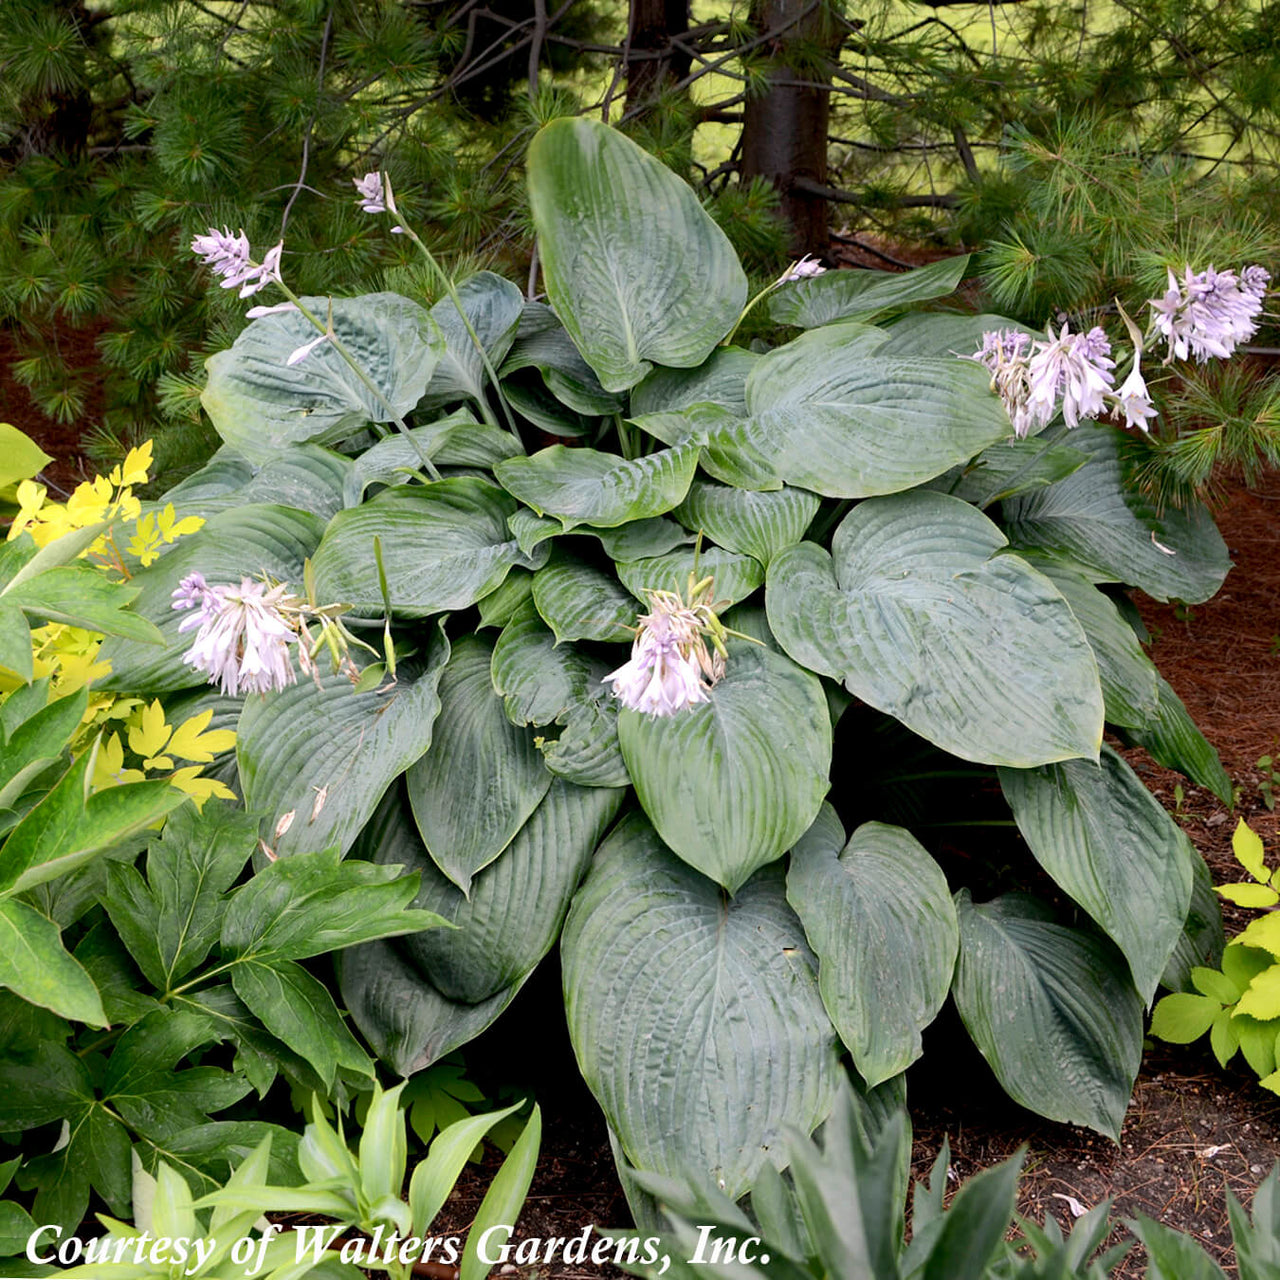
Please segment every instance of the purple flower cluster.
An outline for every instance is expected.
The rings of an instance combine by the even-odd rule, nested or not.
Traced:
[[[1186,359],[1190,354],[1201,364],[1211,357],[1229,358],[1238,344],[1248,340],[1256,331],[1270,276],[1266,270],[1258,266],[1248,266],[1238,275],[1233,271],[1216,271],[1211,265],[1205,272],[1193,273],[1188,265],[1180,283],[1171,268],[1168,273],[1168,288],[1163,297],[1149,301],[1155,327],[1167,342],[1170,358]]]
[[[283,584],[272,587],[244,578],[238,587],[229,585],[210,587],[199,572],[186,576],[172,593],[172,609],[196,611],[180,623],[180,633],[199,627],[195,640],[182,662],[206,674],[210,683],[218,683],[224,695],[235,696],[241,693],[263,693],[290,685],[297,681],[288,645],[298,637],[280,609],[289,597]]]
[[[194,237],[190,247],[215,274],[222,277],[221,288],[239,288],[241,299],[253,295],[270,283],[281,281],[280,262],[282,242],[269,250],[261,264],[252,262],[250,244],[242,231],[236,236],[224,229],[209,228],[208,234]]]

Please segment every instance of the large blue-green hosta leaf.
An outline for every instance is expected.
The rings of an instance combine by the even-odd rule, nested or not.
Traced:
[[[769,298],[769,315],[776,322],[810,328],[849,318],[870,319],[889,309],[950,294],[959,284],[969,260],[969,255],[959,255],[902,273],[863,269],[831,271],[822,276],[801,280],[781,288]]]
[[[1205,601],[1219,589],[1230,567],[1227,549],[1207,509],[1200,504],[1186,512],[1170,507],[1158,519],[1125,478],[1119,454],[1121,433],[1112,428],[1085,424],[1072,432],[1052,427],[1048,438],[1089,454],[1089,461],[1064,480],[1004,503],[1004,524],[1014,547],[1045,551],[1074,560],[1098,581],[1135,585],[1157,600]]]
[[[530,457],[512,458],[495,466],[495,474],[505,489],[539,513],[558,517],[566,529],[584,523],[605,529],[660,515],[675,507],[686,495],[698,463],[698,449],[690,445],[663,450],[631,460],[590,449],[553,445]]]
[[[1048,922],[1033,901],[1012,895],[978,906],[964,890],[957,897],[961,944],[953,992],[967,1029],[1007,1093],[1019,1103],[1051,1119],[1090,1127],[1117,1142],[1140,1061],[1143,1035],[1142,1004],[1129,979],[1123,959],[1103,938]]]
[[[422,872],[422,889],[413,904],[437,913],[457,927],[451,930],[430,930],[391,942],[378,942],[343,952],[339,960],[342,995],[358,1024],[383,1059],[404,1074],[419,1070],[481,1033],[502,1010],[557,939],[573,894],[603,833],[623,802],[620,789],[581,788],[557,779],[543,801],[503,854],[475,876],[468,898],[440,874],[422,844],[410,813],[398,794],[389,794],[362,835],[357,852],[378,861]]]
[[[342,508],[344,491],[354,466],[349,458],[317,445],[297,445],[255,468],[225,445],[208,464],[164,495],[159,503],[147,505],[157,508],[172,502],[178,518],[194,515],[207,517],[228,508],[259,503],[272,503],[310,512],[327,521]]]
[[[605,391],[553,311],[543,303],[530,302],[525,304],[515,341],[500,371],[503,377],[526,368],[536,368],[541,374],[547,389],[560,402],[579,414],[596,416],[613,414],[625,410],[625,397]]]
[[[1069,895],[1082,905],[1127,956],[1138,992],[1149,1002],[1186,922],[1190,902],[1193,868],[1185,853],[1179,828],[1119,756],[1104,745],[1099,763],[1075,759],[1036,770],[1001,769],[1000,783],[1024,837],[1041,865]]]
[[[921,1055],[921,1031],[934,1019],[950,988],[959,941],[955,908],[942,870],[906,829],[875,822],[863,823],[846,843],[843,827],[832,809],[825,805],[818,819],[795,847],[787,877],[787,895],[819,960],[819,983],[823,1002],[866,1084],[872,1088],[897,1075]]]
[[[548,124],[534,139],[528,154],[529,195],[549,298],[573,340],[608,391],[622,391],[636,384],[655,364],[685,368],[700,365],[734,325],[746,301],[747,280],[727,238],[703,208],[692,190],[664,165],[621,134],[592,120],[563,118]]]
[[[467,476],[447,479],[425,486],[398,486],[385,490],[366,503],[339,513],[330,523],[314,559],[317,593],[323,602],[342,601],[362,612],[380,614],[383,607],[374,552],[374,539],[379,538],[393,612],[400,617],[414,618],[471,605],[498,587],[513,566],[536,567],[545,560],[547,548],[538,549],[533,557],[526,557],[506,525],[517,504],[507,493],[485,480]]]
[[[439,680],[440,718],[430,747],[405,774],[407,792],[418,828],[436,867],[466,895],[475,874],[501,854],[541,801],[552,781],[529,731],[510,722],[489,675],[494,645],[475,634],[459,639]]]
[[[1024,766],[1097,753],[1102,737],[1103,703],[1094,656],[1080,625],[1054,584],[1016,556],[998,554],[1007,543],[995,525],[965,502],[940,494],[922,491],[861,502],[836,530],[831,555],[807,542],[783,551],[771,562],[766,599],[770,627],[785,651],[808,668],[844,681],[849,692],[901,721],[915,732],[965,760]]]
[[[910,489],[964,461],[1012,432],[1006,412],[989,387],[989,374],[976,364],[949,357],[901,357],[886,332],[854,321],[809,332],[760,358],[746,381],[747,419],[710,428],[705,435],[707,467],[730,483],[737,479],[726,467],[748,474],[771,471],[777,480],[830,497],[856,498]]]
[[[264,815],[262,837],[282,856],[330,847],[349,848],[390,783],[428,750],[440,704],[438,688],[449,648],[442,634],[432,638],[426,668],[403,667],[394,686],[358,693],[344,674],[320,676],[321,689],[306,680],[284,690],[248,699],[240,720],[237,753],[246,806]],[[277,837],[277,828],[288,813],[294,814],[286,830]]]
[[[767,492],[757,492],[696,480],[675,514],[687,527],[704,532],[711,540],[727,550],[747,554],[767,567],[773,555],[800,541],[819,508],[820,500],[816,494],[790,487]]]
[[[811,825],[827,792],[832,746],[831,725],[820,681],[783,655],[745,641],[730,644],[726,673],[703,703],[664,718],[626,709],[619,715],[619,737],[624,757],[641,804],[666,844],[692,866],[735,894],[758,868],[780,857]]]
[[[232,347],[207,360],[208,380],[201,402],[223,440],[258,465],[293,444],[311,441],[330,445],[352,435],[370,422],[388,422],[411,411],[422,396],[444,350],[443,336],[427,311],[409,299],[387,292],[347,299],[304,298],[302,303],[323,320],[331,307],[335,333],[381,394],[376,396],[355,373],[331,343],[323,342],[293,367],[286,364],[291,353],[318,336],[318,331],[298,312],[278,314],[256,320],[239,335]]]
[[[569,914],[561,945],[569,1031],[582,1072],[633,1165],[663,1174],[713,1180],[732,1199],[750,1187],[766,1160],[783,1164],[786,1127],[809,1131],[828,1114],[839,1076],[834,1033],[819,995],[815,967],[799,921],[786,903],[781,866],[762,870],[730,901],[715,884],[669,853],[642,815],[631,815],[602,845]]]
[[[100,651],[100,658],[111,663],[111,673],[97,683],[97,688],[163,693],[205,684],[206,674],[182,662],[194,638],[194,632],[178,633],[179,624],[191,614],[173,609],[172,593],[184,576],[199,571],[210,586],[240,583],[243,578],[258,578],[264,574],[301,588],[304,560],[317,548],[324,525],[314,514],[283,506],[251,505],[232,507],[209,518],[202,530],[184,537],[156,563],[135,573],[130,583],[140,590],[133,608],[158,626],[166,641],[164,648],[131,640],[107,638]]]

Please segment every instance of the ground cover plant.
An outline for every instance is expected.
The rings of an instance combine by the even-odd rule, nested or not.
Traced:
[[[898,1099],[923,1035],[948,997],[1009,1096],[1043,1114],[1116,1137],[1141,1054],[1143,1007],[1221,949],[1221,925],[1203,861],[1102,735],[1106,726],[1230,801],[1218,758],[1144,655],[1119,587],[1133,584],[1157,599],[1210,597],[1226,575],[1226,548],[1202,509],[1156,513],[1125,485],[1118,449],[1121,423],[1142,427],[1152,415],[1141,368],[1169,356],[1229,354],[1252,331],[1266,274],[1184,263],[1122,352],[1100,331],[1039,335],[997,317],[912,310],[958,283],[958,261],[899,276],[823,273],[803,262],[750,302],[735,253],[689,189],[619,133],[564,119],[541,133],[529,158],[532,201],[550,306],[491,272],[441,284],[445,298],[428,312],[410,299],[297,297],[277,247],[212,227],[193,247],[228,286],[253,299],[251,326],[210,364],[203,403],[226,445],[209,466],[139,513],[153,533],[202,519],[172,543],[138,534],[152,562],[116,584],[165,642],[113,635],[94,689],[236,731],[205,772],[243,794],[247,815],[207,802],[150,842],[144,875],[129,856],[101,860],[91,922],[124,1018],[107,1066],[72,1082],[87,1123],[102,1124],[116,1154],[138,1141],[158,1160],[177,1143],[195,1178],[232,1137],[217,1118],[279,1074],[342,1100],[372,1083],[373,1064],[347,1028],[338,1000],[383,1062],[408,1075],[473,1039],[559,942],[572,1041],[626,1164],[657,1175],[710,1175],[732,1199],[782,1160],[788,1126],[809,1132],[831,1111],[849,1054],[864,1091]],[[70,1223],[93,1185],[119,1200],[121,1165],[94,1163],[101,1144],[68,1145],[23,1173]],[[130,1050],[170,1068],[196,1048],[228,1044],[236,1056],[219,1066],[190,1065],[191,1098],[118,1117]],[[52,1117],[48,1058],[71,1035],[16,1005],[9,1073]],[[200,893],[199,945],[169,935],[174,886],[213,874]],[[733,344],[745,311],[765,308],[783,337],[770,351]],[[417,240],[378,175],[358,193],[368,216],[384,215]],[[334,953],[336,992],[302,962]],[[20,526],[10,546],[31,557],[37,540]]]

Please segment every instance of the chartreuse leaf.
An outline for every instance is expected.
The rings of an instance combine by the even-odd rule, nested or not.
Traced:
[[[468,476],[447,479],[427,486],[398,486],[387,489],[360,505],[341,512],[331,521],[313,560],[317,591],[322,601],[345,601],[361,612],[380,615],[383,607],[374,560],[374,538],[397,552],[384,561],[394,614],[414,619],[447,610],[468,607],[501,585],[512,566],[537,567],[546,557],[526,558],[506,524],[517,505],[508,494],[487,481]]]
[[[515,284],[489,271],[481,271],[461,282],[456,289],[463,308],[461,315],[451,296],[443,298],[432,307],[430,314],[444,337],[445,349],[419,405],[423,410],[465,398],[484,403],[487,376],[482,358],[462,318],[464,313],[495,369],[500,365],[515,337],[524,305],[523,295]]]
[[[32,439],[19,429],[7,423],[0,423],[0,490],[18,481],[35,477],[42,469],[53,461]]]
[[[140,590],[133,609],[158,627],[166,643],[164,648],[125,639],[107,639],[99,652],[100,659],[111,662],[111,672],[94,686],[120,692],[144,689],[155,695],[205,684],[206,674],[182,662],[195,636],[177,630],[190,613],[173,609],[172,593],[186,575],[199,571],[210,586],[233,584],[265,574],[280,581],[301,585],[304,560],[315,550],[324,527],[322,519],[312,514],[279,505],[236,506],[209,518],[202,529],[182,539],[156,563],[135,573],[130,585]]]
[[[1249,826],[1244,818],[1240,818],[1233,833],[1232,846],[1233,853],[1237,860],[1256,881],[1263,883],[1268,882],[1269,872],[1266,866],[1264,848],[1262,840]]]
[[[691,438],[705,444],[708,468],[731,483],[755,473],[830,497],[858,497],[899,492],[933,478],[1011,433],[1007,413],[989,390],[989,375],[975,364],[950,357],[900,357],[886,332],[852,321],[809,332],[760,358],[745,384],[748,418],[713,424]],[[750,488],[778,487],[755,481]],[[736,474],[725,474],[726,463]]]
[[[1112,428],[1086,424],[1067,435],[1066,428],[1051,428],[1044,438],[1053,443],[1065,443],[1089,455],[1086,464],[1059,482],[1004,503],[1004,520],[1009,539],[1016,548],[1037,549],[1074,559],[1099,581],[1127,583],[1136,586],[1157,600],[1180,599],[1192,603],[1209,599],[1221,585],[1230,566],[1227,549],[1207,509],[1198,504],[1186,512],[1170,506],[1159,519],[1125,478],[1119,452],[1122,434]]]
[[[525,1201],[533,1177],[540,1148],[542,1128],[540,1107],[536,1103],[521,1135],[507,1155],[485,1194],[468,1235],[460,1266],[460,1280],[484,1280],[492,1268],[491,1262],[480,1256],[479,1241],[495,1227],[507,1225],[507,1235],[498,1242],[505,1243]]]
[[[714,542],[730,551],[744,553],[766,566],[776,553],[800,541],[818,509],[820,501],[817,495],[801,489],[787,487],[769,492],[755,492],[703,481],[695,480],[682,504],[676,510],[675,515],[689,528],[703,532]]]
[[[1149,1003],[1185,924],[1190,906],[1193,870],[1178,827],[1118,754],[1105,745],[1098,764],[1077,759],[1032,770],[1000,769],[1000,784],[1024,838],[1042,866],[1093,918],[1126,955],[1139,993]]]
[[[969,261],[969,254],[943,259],[906,272],[896,273],[867,269],[833,271],[820,276],[800,280],[781,287],[769,299],[769,317],[778,323],[795,325],[808,329],[849,318],[870,319],[888,309],[947,295],[955,290]]]
[[[1053,1120],[1084,1125],[1116,1141],[1140,1061],[1142,1041],[1142,1003],[1131,983],[1121,956],[1103,939],[1044,920],[1034,902],[1009,895],[977,907],[963,890],[957,897],[961,942],[953,993],[965,1026],[1007,1093],[1017,1102]]]
[[[767,1159],[782,1164],[787,1126],[809,1132],[831,1107],[839,1077],[834,1032],[819,996],[815,968],[800,922],[786,904],[781,866],[764,869],[729,900],[718,886],[669,853],[644,817],[633,813],[603,843],[569,914],[561,944],[567,1019],[579,1067],[633,1165],[673,1177],[692,1170],[715,1181],[731,1199],[744,1194]]]
[[[527,602],[508,622],[494,648],[491,671],[495,691],[505,699],[505,713],[514,725],[565,726],[558,740],[542,734],[534,740],[549,771],[584,786],[625,786],[630,782],[618,740],[617,724],[618,706],[609,686],[602,682],[610,666],[573,645],[561,644],[544,624],[532,602]]]
[[[557,548],[548,564],[534,574],[532,588],[533,600],[538,612],[553,632],[557,643],[582,639],[628,643],[632,639],[637,613],[635,598],[610,573]]]
[[[1236,1012],[1268,1023],[1280,1017],[1280,964],[1274,964],[1255,976],[1237,1003]],[[1280,1033],[1280,1024],[1276,1024],[1275,1030]]]
[[[1187,1044],[1197,1040],[1208,1031],[1223,1009],[1223,1003],[1209,996],[1194,993],[1176,992],[1165,996],[1157,1004],[1153,1013],[1150,1030],[1152,1035],[1172,1043]]]
[[[405,773],[406,789],[419,830],[435,864],[465,895],[475,874],[501,854],[543,798],[552,781],[529,731],[510,722],[490,677],[493,643],[473,634],[457,641],[439,682],[440,716],[431,746]]]
[[[695,445],[682,445],[630,460],[584,447],[573,448],[555,444],[530,457],[516,457],[497,464],[495,474],[505,489],[538,513],[557,517],[567,529],[583,523],[607,529],[665,513],[675,507],[686,495],[698,463],[699,452]]]
[[[1078,622],[1054,585],[1016,556],[996,554],[1007,545],[999,530],[972,506],[941,494],[919,491],[860,503],[836,530],[830,554],[806,542],[778,554],[770,564],[766,601],[770,628],[788,654],[811,670],[843,680],[849,692],[899,720],[916,733],[964,759],[1023,767],[1078,756],[1096,756],[1102,736],[1103,702],[1094,655]]]
[[[291,445],[310,441],[329,445],[354,435],[369,422],[388,422],[411,411],[423,395],[444,350],[444,338],[426,310],[413,301],[389,292],[346,299],[304,298],[302,303],[324,320],[331,312],[335,331],[380,394],[372,392],[330,342],[320,343],[302,362],[289,367],[288,355],[318,336],[312,324],[296,311],[257,319],[241,333],[231,348],[207,360],[208,382],[200,400],[222,439],[254,463],[262,464]]]
[[[248,701],[239,723],[237,757],[247,808],[265,814],[261,835],[281,857],[338,844],[344,850],[349,847],[390,783],[429,749],[440,704],[438,685],[450,650],[441,630],[430,637],[425,667],[401,666],[397,683],[358,693],[343,673],[319,675],[320,688],[307,681]],[[286,831],[276,833],[291,812]]]
[[[227,894],[257,845],[258,819],[212,799],[200,810],[185,805],[170,816],[160,837],[152,841],[147,852],[146,879],[131,863],[109,862],[102,901],[116,929],[147,980],[160,992],[167,992],[205,959],[218,937]]]
[[[143,829],[187,800],[164,780],[120,784],[92,794],[88,788],[96,751],[84,751],[48,794],[14,827],[0,850],[0,894],[18,893],[74,870],[119,841]]]
[[[562,118],[547,125],[531,142],[527,162],[530,201],[550,302],[606,391],[622,391],[636,384],[655,364],[687,368],[701,365],[735,324],[747,298],[747,279],[727,238],[703,208],[694,192],[662,163],[607,126],[582,118]]]
[[[57,925],[32,907],[12,898],[0,899],[0,985],[13,991],[24,999],[68,1019],[103,1028],[108,1023],[97,988],[87,972],[65,949]]]
[[[811,825],[827,792],[832,746],[830,721],[819,679],[780,653],[743,641],[730,643],[725,675],[704,702],[665,718],[625,709],[619,714],[619,740],[639,801],[668,847],[690,864],[734,894],[758,868],[782,855]]]
[[[955,910],[943,873],[922,846],[903,828],[872,822],[861,825],[846,843],[842,826],[830,806],[824,805],[816,821],[793,849],[787,879],[787,899],[800,918],[819,963],[819,986],[825,1006],[867,1087],[873,1087],[905,1070],[921,1053],[921,1031],[934,1019],[950,988],[959,939]]]

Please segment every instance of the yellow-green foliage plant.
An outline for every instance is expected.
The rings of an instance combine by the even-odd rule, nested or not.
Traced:
[[[1273,909],[1280,903],[1280,870],[1268,870],[1260,837],[1241,818],[1233,837],[1233,853],[1251,879],[1219,886],[1216,892],[1236,905],[1265,911],[1225,947],[1220,970],[1200,966],[1190,970],[1195,992],[1178,992],[1165,996],[1155,1008],[1150,1032],[1160,1039],[1185,1045],[1209,1033],[1212,1050],[1224,1068],[1239,1050],[1265,1087],[1280,1094],[1280,1070],[1276,1070],[1280,1035],[1280,918]]]

